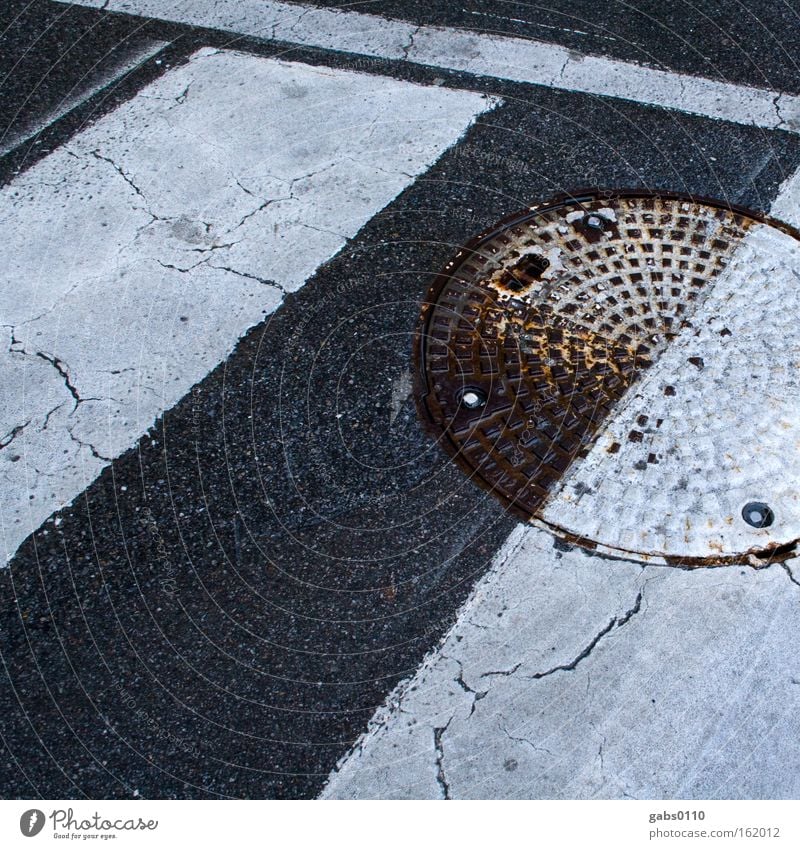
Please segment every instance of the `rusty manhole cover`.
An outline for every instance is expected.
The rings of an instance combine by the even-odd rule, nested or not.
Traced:
[[[738,208],[683,196],[600,192],[557,199],[509,218],[461,250],[434,283],[423,308],[416,354],[417,401],[422,419],[461,468],[518,514],[570,540],[631,557],[691,565],[731,562],[765,563],[790,555],[800,534],[800,422],[797,381],[800,358],[800,241],[790,228]]]

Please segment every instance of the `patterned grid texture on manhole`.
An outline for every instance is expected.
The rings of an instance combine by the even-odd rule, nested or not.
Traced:
[[[739,212],[683,198],[619,196],[568,202],[519,218],[459,254],[430,292],[420,336],[419,394],[421,411],[444,446],[468,473],[522,515],[532,516],[576,457],[586,456],[600,425],[642,371],[650,367],[671,340],[691,326],[692,317],[754,220]],[[472,409],[462,401],[466,392],[474,393],[482,405]]]

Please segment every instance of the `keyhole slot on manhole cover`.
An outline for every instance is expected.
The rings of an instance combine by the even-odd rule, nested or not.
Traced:
[[[543,274],[550,266],[549,260],[543,256],[535,254],[524,257],[508,270],[504,276],[503,283],[508,289],[517,292],[522,291],[541,279]]]

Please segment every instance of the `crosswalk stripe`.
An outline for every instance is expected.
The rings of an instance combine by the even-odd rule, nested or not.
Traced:
[[[480,95],[204,48],[186,64],[166,73],[136,96],[10,183],[0,194],[0,223],[6,240],[0,266],[5,343],[0,358],[0,460],[2,563],[9,558],[27,535],[74,497],[231,351],[242,334],[276,308],[286,293],[295,291],[365,223],[457,140],[476,116],[495,102]]]
[[[353,53],[590,94],[606,96],[764,128],[800,132],[800,98],[793,95],[656,69],[629,62],[579,54],[554,44],[519,38],[485,35],[450,28],[422,26],[363,13],[260,0],[107,0],[78,0],[80,5],[217,29],[307,46]]]
[[[683,570],[605,558],[560,543],[539,527],[516,527],[460,612],[454,626],[413,675],[397,686],[371,720],[368,728],[330,776],[323,798],[726,798],[795,798],[800,789],[796,770],[789,775],[784,765],[800,757],[799,731],[794,708],[793,637],[800,625],[796,595],[797,561],[765,569]],[[771,211],[793,225],[800,223],[800,171],[782,184]],[[775,303],[797,281],[789,275],[776,280]]]

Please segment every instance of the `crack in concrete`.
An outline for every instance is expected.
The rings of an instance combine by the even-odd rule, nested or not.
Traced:
[[[336,231],[311,225],[304,222],[299,221],[295,223],[300,226],[314,231],[334,236],[341,239],[346,242],[350,242],[350,238],[344,234]]]
[[[88,276],[70,285],[69,288],[57,296],[54,304],[36,315],[17,322],[13,325],[1,325],[4,327],[10,329],[12,336],[11,344],[8,350],[12,353],[21,353],[18,351],[12,351],[13,345],[22,345],[23,343],[15,338],[14,333],[17,327],[24,327],[33,323],[48,315],[58,308],[62,306],[67,299],[79,286],[100,280],[100,278]]]
[[[580,663],[590,655],[601,640],[615,628],[620,628],[627,624],[633,616],[640,612],[643,598],[643,591],[640,590],[632,607],[619,617],[612,617],[606,626],[598,632],[585,648],[569,663],[560,664],[547,670],[522,677],[531,680],[538,680],[560,671],[574,671]],[[524,665],[521,661],[506,670],[495,670],[482,673],[481,677],[499,676],[504,677],[512,676]]]
[[[97,159],[104,161],[111,165],[134,191],[138,195],[144,200],[148,200],[145,195],[132,179],[114,160],[101,154],[98,150],[95,150],[90,153]]]
[[[459,668],[459,672],[454,681],[463,691],[472,695],[473,697],[471,708],[467,718],[470,718],[474,713],[476,708],[477,702],[485,698],[489,691],[485,690],[479,691],[474,689],[465,681],[464,676],[463,663],[457,658],[451,658],[442,654],[443,659],[447,660],[451,660],[458,664]]]
[[[5,448],[13,442],[24,430],[30,423],[32,419],[30,419],[23,424],[14,426],[10,431],[0,438],[0,450]]]
[[[248,195],[252,197],[256,197],[255,193],[245,187],[237,177],[231,175],[239,188]]]
[[[554,753],[545,747],[536,746],[532,741],[525,737],[516,737],[509,732],[504,721],[501,721],[500,726],[502,730],[510,740],[517,742],[526,744],[531,747],[534,751],[546,753],[552,757],[554,757]]]
[[[16,338],[15,333],[16,325],[4,325],[4,327],[8,328],[10,333],[10,341],[6,352],[13,354],[15,353],[24,355],[25,351],[15,347],[23,344],[22,341]]]
[[[402,54],[402,61],[409,61],[409,53],[414,45],[414,40],[416,36],[423,28],[421,25],[417,25],[410,34],[407,44],[401,46]]]
[[[523,664],[521,661],[509,669],[507,670],[503,670],[489,671],[481,674],[481,678],[485,677],[498,676],[507,677],[513,675]]]
[[[337,160],[308,173],[288,179],[274,175],[270,176],[288,183],[288,195],[266,199],[255,209],[244,215],[237,224],[230,228],[225,232],[232,233],[239,229],[246,221],[258,214],[274,203],[298,200],[294,193],[294,185],[298,182],[315,176],[342,164]],[[238,178],[234,177],[237,186],[249,196],[256,197],[255,193],[245,187]],[[342,234],[333,233],[343,238]],[[343,159],[352,159],[350,156]]]
[[[777,93],[773,99],[772,103],[775,111],[778,122],[772,129],[779,129],[786,125],[786,121],[781,114],[780,107],[780,101],[783,96],[783,93]]]
[[[294,200],[295,198],[291,191],[289,195],[285,197],[271,198],[263,202],[255,209],[243,216],[239,222],[227,232],[232,232],[238,229],[248,220],[261,212],[273,203],[280,201]],[[253,196],[253,193],[245,189],[239,184],[241,188],[249,194]]]
[[[82,440],[74,434],[72,428],[67,428],[70,439],[82,447],[87,447],[95,458],[109,463],[113,462],[113,458],[102,455],[93,444]]]
[[[553,86],[560,82],[563,81],[566,70],[571,58],[568,51],[563,64],[556,77],[553,81]]]
[[[277,289],[279,291],[285,296],[287,293],[284,287],[280,284],[274,281],[259,277],[250,273],[237,270],[226,266],[210,265],[209,267],[214,269],[226,271],[240,277],[253,280],[263,285]]]
[[[213,244],[206,247],[197,247],[186,250],[187,252],[208,253],[218,250],[231,248],[240,243],[241,239],[236,241],[218,244]]]
[[[338,159],[330,163],[305,174],[289,179],[289,191],[290,199],[294,199],[294,186],[297,182],[310,178],[339,166],[341,163]],[[371,126],[375,124],[378,120],[377,118],[372,122]],[[286,178],[278,177],[278,179],[284,179]]]
[[[73,409],[77,408],[80,403],[85,400],[99,400],[97,399],[82,399],[77,389],[71,380],[67,366],[57,356],[38,351],[36,351],[35,356],[51,364],[61,376],[67,389],[73,398],[75,403]]]
[[[794,576],[788,565],[785,563],[781,563],[779,564],[786,573],[790,581],[794,584],[800,588],[800,582]]]
[[[640,612],[644,592],[640,590],[633,606],[620,617],[613,617],[609,622],[570,663],[558,665],[548,670],[525,677],[535,681],[561,671],[574,671],[582,661],[589,657],[601,640],[616,627],[620,628],[627,624],[634,615]]]
[[[196,268],[202,265],[209,263],[213,256],[209,256],[186,268],[182,268],[173,264],[164,262],[158,259],[155,259],[156,263],[163,267],[163,268],[177,271],[182,274],[189,273]]]
[[[606,739],[605,735],[600,734],[600,732],[595,729],[601,738],[598,750],[598,757],[600,761],[600,767],[601,775],[603,775],[605,771],[604,756],[604,748],[606,744]]]
[[[174,98],[176,103],[181,105],[187,101],[188,93],[190,88],[194,82],[194,80],[190,80],[187,84],[182,92]]]
[[[441,727],[434,727],[433,730],[437,772],[436,774],[437,782],[442,792],[443,799],[447,800],[451,800],[450,788],[446,778],[443,761],[444,756],[443,743],[443,735],[452,721],[452,716],[445,725]]]
[[[288,32],[293,34],[298,26],[309,13],[313,11],[319,11],[310,6],[303,10],[293,23],[288,28]],[[277,21],[272,24],[272,39],[276,38],[275,34],[277,27],[281,26],[282,21]]]
[[[47,412],[42,427],[39,429],[42,431],[46,430],[48,426],[50,418],[53,414],[63,406],[63,403],[60,403]]]

